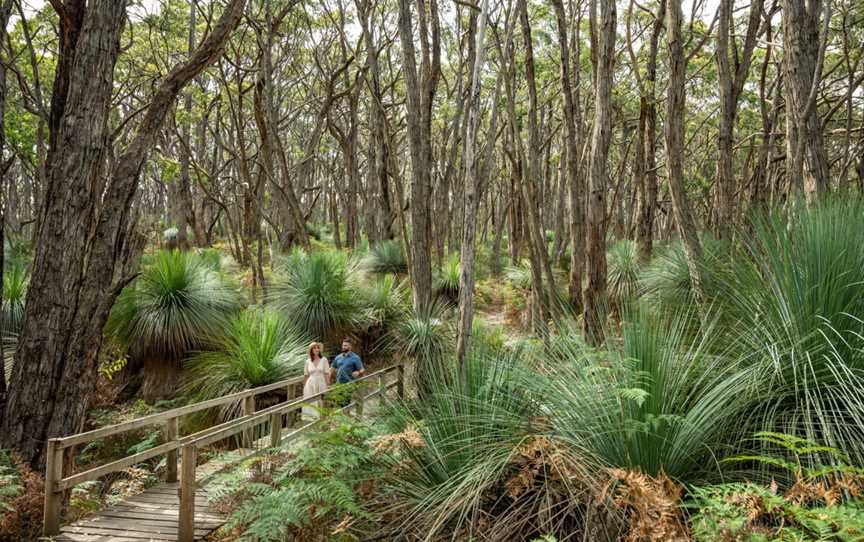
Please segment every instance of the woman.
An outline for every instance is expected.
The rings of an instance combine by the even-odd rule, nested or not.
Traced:
[[[322,357],[321,351],[322,347],[321,343],[312,342],[308,348],[309,357],[306,361],[304,368],[304,385],[303,398],[307,399],[325,391],[329,388],[330,382],[330,368],[329,363],[326,357]],[[307,419],[317,419],[319,415],[318,411],[314,407],[308,406],[303,406],[303,417]],[[320,402],[317,397],[311,401],[316,405]]]

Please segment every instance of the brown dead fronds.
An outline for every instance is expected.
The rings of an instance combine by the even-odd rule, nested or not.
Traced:
[[[681,512],[680,504],[683,488],[664,475],[652,477],[634,470],[616,469],[608,469],[614,491],[613,502],[627,517],[629,528],[623,540],[627,542],[680,542],[689,541],[690,537]]]

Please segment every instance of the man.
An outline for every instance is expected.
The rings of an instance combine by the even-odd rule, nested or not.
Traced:
[[[335,375],[337,384],[346,384],[351,382],[365,374],[365,369],[359,356],[352,351],[352,342],[347,338],[342,341],[341,350],[342,353],[336,357],[331,367],[331,375]]]

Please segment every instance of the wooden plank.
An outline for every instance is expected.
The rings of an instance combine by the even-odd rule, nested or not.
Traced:
[[[61,490],[67,489],[86,481],[93,480],[105,475],[139,463],[156,456],[164,454],[169,451],[175,450],[180,447],[180,441],[173,441],[157,446],[153,448],[116,461],[111,462],[65,478],[60,481],[58,485]]]
[[[140,530],[151,529],[161,529],[177,528],[177,524],[176,520],[170,519],[152,519],[130,518],[107,516],[98,516],[86,521],[77,522],[74,526],[79,527],[116,528],[124,526]],[[225,522],[224,518],[217,522],[208,518],[204,518],[196,529],[212,530],[220,526]]]
[[[177,510],[154,511],[138,510],[133,509],[131,510],[106,510],[101,512],[99,517],[151,521],[167,521],[176,523],[179,516]],[[195,522],[223,523],[226,519],[222,516],[207,512],[195,512]]]
[[[147,531],[130,530],[127,525],[126,529],[119,527],[115,529],[90,527],[86,528],[76,527],[66,527],[61,530],[61,535],[105,535],[113,537],[125,537],[140,540],[176,541],[177,537],[176,533],[176,529],[172,532],[167,530],[163,531],[159,530]],[[209,533],[206,531],[202,531],[202,536]]]
[[[125,536],[133,538],[168,540],[176,540],[177,534],[177,530],[176,526],[172,527],[138,528],[125,524],[127,525],[113,527],[109,526],[101,527],[87,526],[89,527],[80,527],[74,526],[64,527],[61,531],[62,534],[97,534],[104,535]],[[198,529],[195,536],[204,536],[213,531],[210,529]]]

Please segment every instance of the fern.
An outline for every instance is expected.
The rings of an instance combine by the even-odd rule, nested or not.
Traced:
[[[229,475],[216,482],[220,496],[229,496],[241,503],[232,513],[224,528],[240,534],[238,539],[258,542],[281,541],[293,535],[300,539],[314,539],[313,534],[330,539],[331,526],[348,517],[355,520],[371,518],[371,513],[365,510],[357,494],[357,488],[375,472],[376,463],[366,441],[374,434],[370,428],[340,414],[332,414],[323,418],[320,430],[309,434],[307,443],[291,450],[277,450],[270,458],[256,460],[270,465],[270,471],[252,482],[238,475]],[[247,463],[238,470],[248,472],[261,469],[250,469]]]

